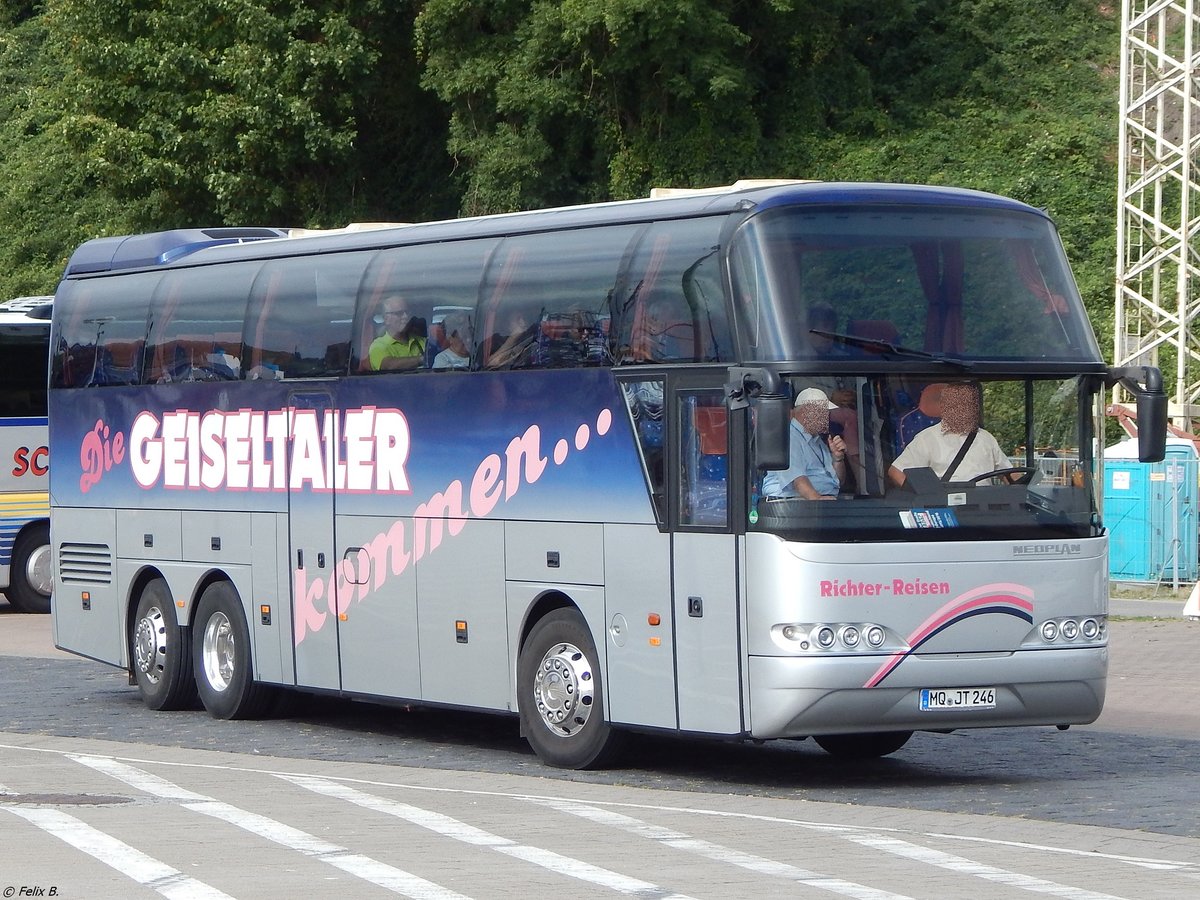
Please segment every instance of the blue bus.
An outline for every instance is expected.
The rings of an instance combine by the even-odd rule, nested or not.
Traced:
[[[1143,460],[1162,457],[1166,399],[1157,369],[1110,369],[1102,358],[1052,222],[1044,212],[1000,196],[948,188],[869,184],[791,183],[302,237],[268,229],[195,229],[88,241],[72,255],[54,301],[49,400],[55,645],[127,670],[152,709],[202,704],[217,719],[262,716],[277,691],[292,690],[514,715],[534,752],[553,767],[605,766],[637,731],[749,740],[811,738],[834,755],[868,757],[898,751],[915,731],[1089,723],[1102,711],[1107,665],[1107,543],[1099,501],[1104,392],[1119,381],[1138,398]],[[1066,476],[1047,479],[1036,457],[1047,446],[1072,456]],[[942,441],[957,458],[916,457],[919,444]],[[798,489],[809,481],[828,484],[818,502]]]

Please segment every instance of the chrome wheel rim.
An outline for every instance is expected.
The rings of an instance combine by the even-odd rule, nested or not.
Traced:
[[[42,596],[50,596],[52,587],[51,550],[49,544],[37,546],[30,555],[26,563],[25,570],[26,581],[32,589]]]
[[[137,670],[152,684],[157,684],[165,669],[166,657],[166,623],[161,609],[155,606],[149,608],[136,625],[134,641],[134,657]]]
[[[556,735],[570,737],[580,732],[587,725],[594,703],[594,681],[591,663],[579,648],[569,643],[555,643],[547,652],[538,667],[533,687],[535,704],[541,721]]]
[[[234,675],[236,659],[236,641],[230,620],[224,613],[217,611],[209,618],[205,626],[202,644],[202,659],[205,678],[212,689],[218,692],[224,692],[231,683]]]

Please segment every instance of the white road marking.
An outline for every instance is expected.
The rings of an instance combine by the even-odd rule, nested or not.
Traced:
[[[1007,886],[1074,900],[1123,900],[1112,895],[1069,886],[979,863],[964,858],[883,835],[881,834],[842,834],[844,839],[929,865],[1003,884]]]
[[[344,872],[415,900],[468,900],[464,896],[420,877],[363,855],[352,853],[346,848],[329,842],[270,818],[249,812],[183,788],[167,780],[110,758],[68,754],[70,758],[153,796],[178,802],[184,808],[216,818],[273,842],[340,869]]]
[[[1107,853],[1091,850],[1084,850],[1031,843],[965,835],[927,832],[923,836],[953,841],[971,842],[1025,849],[1052,854],[1075,855],[1091,859],[1102,859],[1130,864],[1136,866],[1161,871],[1197,870],[1197,865],[1176,861]]]
[[[684,895],[672,893],[656,885],[544,849],[524,845],[442,814],[367,793],[329,779],[294,775],[278,775],[283,779],[303,788],[407,821],[413,824],[458,841],[491,849],[526,861],[552,872],[632,896],[662,898],[666,900],[690,900]]]
[[[641,837],[657,841],[673,848],[700,855],[715,861],[734,865],[760,874],[785,878],[810,886],[862,900],[911,900],[905,896],[817,873],[788,864],[736,850],[663,827],[650,824],[624,814],[577,802],[545,800],[534,800],[533,802]]]
[[[1190,878],[1200,876],[1200,868],[1195,861],[1108,853],[1065,847],[965,835],[915,831],[911,829],[863,826],[697,807],[615,801],[588,801],[597,807],[734,819],[782,825],[830,834],[871,836],[900,835],[916,839],[923,837],[1013,847],[1046,854],[1075,855],[1153,870],[1170,871]],[[446,787],[362,778],[336,777],[327,780],[340,783],[435,794],[440,793],[522,801],[581,802],[574,798],[517,792]],[[139,757],[112,757],[126,763],[173,768],[234,772],[285,777],[309,777],[300,773],[256,767],[150,759]],[[12,750],[74,758],[79,754],[63,750],[0,743],[0,750]]]
[[[20,817],[76,849],[85,853],[138,883],[154,890],[171,900],[234,900],[230,895],[184,874],[168,865],[66,813],[48,808],[4,805],[0,808]]]

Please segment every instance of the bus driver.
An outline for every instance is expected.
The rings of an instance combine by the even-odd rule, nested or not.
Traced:
[[[981,404],[979,385],[973,382],[947,383],[941,393],[942,410],[941,420],[920,431],[897,457],[887,473],[893,485],[902,486],[907,479],[905,469],[929,466],[942,481],[969,481],[981,475],[1007,469],[1012,465],[994,437],[980,426]]]

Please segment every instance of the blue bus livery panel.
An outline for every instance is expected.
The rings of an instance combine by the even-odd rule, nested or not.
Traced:
[[[496,517],[553,522],[654,523],[627,413],[614,378],[605,370],[397,379],[390,408],[379,408],[378,382],[348,381],[337,387],[337,403],[315,384],[304,387],[256,383],[244,387],[254,406],[239,403],[239,385],[190,385],[187,409],[167,390],[111,389],[127,392],[124,402],[104,408],[121,411],[121,419],[105,419],[98,392],[80,392],[54,416],[51,439],[61,448],[50,486],[57,506],[125,508],[188,507],[180,493],[194,494],[196,509],[244,510],[248,492],[257,510],[285,512],[294,492],[335,494],[339,515],[388,515],[398,523],[368,546],[389,549],[393,574],[400,574],[396,559],[417,559],[460,533],[472,518]],[[300,569],[293,595],[303,611],[295,618],[298,643],[319,616],[305,600],[313,590]],[[362,602],[381,585],[358,585],[353,601]],[[297,396],[325,398],[326,407],[296,403]],[[414,535],[405,535],[402,519],[413,518]],[[462,436],[447,442],[458,427]]]

